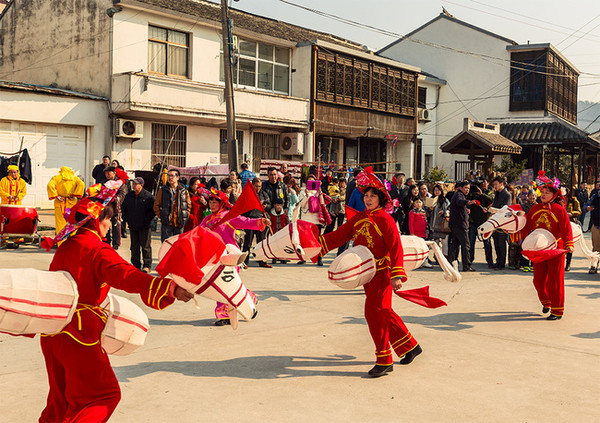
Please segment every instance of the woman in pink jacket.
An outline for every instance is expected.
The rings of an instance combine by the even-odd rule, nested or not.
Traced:
[[[270,226],[270,221],[265,218],[259,218],[255,219],[239,216],[231,219],[222,224],[219,223],[232,206],[229,201],[227,194],[211,188],[208,204],[211,214],[205,217],[199,226],[206,228],[220,235],[225,244],[232,244],[237,246],[235,238],[235,231],[238,229],[245,229],[263,231],[268,226]],[[215,325],[220,326],[229,325],[230,323],[227,304],[218,302],[215,310],[216,320]],[[250,292],[250,294],[256,302],[256,297],[254,293]]]

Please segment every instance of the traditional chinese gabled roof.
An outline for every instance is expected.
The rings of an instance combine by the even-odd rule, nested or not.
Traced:
[[[238,28],[297,43],[319,39],[357,50],[364,51],[361,44],[334,35],[305,28],[288,23],[256,15],[235,9],[229,8],[229,15],[233,23],[234,34],[237,27]],[[221,22],[221,9],[219,4],[203,0],[122,0],[113,2],[124,5],[139,3],[157,8],[165,9],[198,17],[217,22]]]
[[[491,124],[479,122],[474,122],[466,119],[464,130],[439,147],[444,152],[454,154],[483,155],[510,154],[521,154],[522,147],[510,140],[500,134],[498,130],[497,124]]]
[[[512,45],[518,45],[515,41],[489,31],[458,19],[446,12],[447,13],[442,12],[436,17],[414,30],[410,32],[380,49],[376,54],[381,54],[382,52],[399,43],[411,37],[430,25],[442,19],[445,19],[455,23],[466,27],[500,40]],[[418,39],[418,36],[414,37]]]
[[[586,132],[566,122],[560,121],[553,122],[511,123],[504,123],[500,125],[500,131],[503,136],[521,145],[543,145],[586,144],[596,146],[600,146],[600,143]]]

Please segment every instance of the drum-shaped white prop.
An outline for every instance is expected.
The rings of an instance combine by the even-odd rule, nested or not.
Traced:
[[[321,247],[315,234],[314,229],[315,225],[309,222],[299,220],[290,224],[285,227],[254,246],[253,250],[256,260],[265,261],[270,259],[285,260],[309,260],[316,256],[320,251]]]
[[[105,308],[108,312],[108,316],[105,327],[102,333],[101,343],[103,348],[108,354],[119,355],[128,355],[144,344],[147,333],[149,329],[149,321],[144,311],[131,301],[125,298],[109,293],[107,297],[107,305],[105,301]]]
[[[401,235],[401,241],[403,249],[404,259],[404,268],[406,272],[408,272],[420,267],[428,256],[430,250],[425,240],[419,237],[411,235]]]
[[[256,306],[249,292],[243,283],[236,268],[233,264],[239,264],[245,259],[245,254],[240,251],[238,247],[231,244],[227,244],[226,249],[220,258],[215,257],[210,264],[202,268],[204,275],[200,284],[191,283],[179,276],[171,274],[167,275],[171,278],[180,286],[189,292],[206,297],[215,301],[227,303],[236,308],[245,320],[250,320],[256,316],[257,312]],[[166,239],[161,246],[158,253],[159,262],[164,257],[173,244],[177,239],[179,235]]]
[[[366,284],[371,281],[376,272],[376,265],[374,257],[370,250],[364,246],[355,246],[345,251],[333,260],[329,267],[328,274],[330,282],[343,289],[353,289]]]
[[[51,272],[34,269],[0,269],[0,331],[16,335],[31,334],[54,334],[59,332],[71,321],[77,305],[78,297],[77,285],[69,273],[62,271]]]
[[[549,231],[545,229],[539,228],[533,231],[523,240],[522,245],[522,250],[529,251],[541,251],[552,250],[557,248],[556,240],[553,234]]]

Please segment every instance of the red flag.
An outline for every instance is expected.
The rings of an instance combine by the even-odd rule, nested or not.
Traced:
[[[429,296],[429,286],[424,286],[424,287],[411,290],[394,291],[398,296],[404,299],[427,308],[438,308],[442,306],[447,306],[447,303],[440,299],[433,297]]]
[[[352,219],[355,215],[359,213],[357,210],[352,208],[348,206],[345,207],[347,219],[348,221]]]
[[[252,210],[257,209],[261,211],[265,214],[265,211],[261,202],[254,188],[253,184],[249,183],[246,183],[239,197],[231,209],[221,220],[216,226],[218,226],[242,214]]]
[[[211,261],[215,256],[219,258],[225,249],[225,245],[219,235],[198,225],[196,228],[181,235],[173,244],[167,253],[162,259],[156,268],[157,273],[162,277],[172,274],[182,277],[188,282],[197,284],[200,283],[204,275],[201,269]]]
[[[524,250],[520,253],[529,259],[532,263],[537,264],[548,260],[553,259],[563,254],[568,253],[568,251],[564,249],[556,248],[557,249],[535,251],[531,250]]]

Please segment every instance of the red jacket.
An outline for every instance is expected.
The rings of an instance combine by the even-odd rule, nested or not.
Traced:
[[[564,248],[573,247],[573,238],[571,226],[565,206],[555,203],[548,204],[540,203],[532,206],[526,216],[527,220],[525,228],[521,232],[523,239],[535,229],[542,228],[550,231],[556,239],[558,248]]]
[[[354,238],[354,245],[362,245],[367,247],[373,254],[377,263],[377,272],[390,268],[390,278],[396,278],[407,279],[403,264],[403,250],[398,229],[393,218],[381,208],[379,208],[371,212],[367,210],[358,213],[335,231],[319,237],[320,242],[322,246],[321,255],[344,244]]]
[[[422,238],[426,238],[427,234],[426,235],[427,227],[426,214],[424,211],[420,212],[416,212],[413,208],[409,213],[409,230],[411,235],[415,235]]]
[[[83,345],[93,345],[99,342],[106,319],[105,311],[99,306],[106,298],[111,286],[132,293],[139,293],[142,300],[147,306],[160,310],[175,302],[174,294],[175,284],[171,279],[155,277],[140,271],[127,262],[113,249],[107,244],[103,242],[96,232],[86,228],[80,228],[75,235],[69,238],[58,248],[50,265],[49,271],[66,270],[76,281],[79,294],[77,310],[72,320],[61,333],[66,333]]]
[[[270,214],[269,212],[271,223],[271,227],[274,233],[285,227],[288,223],[288,218],[287,214],[283,209],[280,215],[275,214],[275,210],[276,209],[272,208]]]

